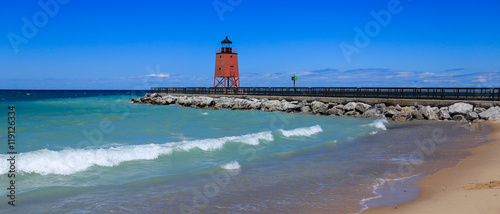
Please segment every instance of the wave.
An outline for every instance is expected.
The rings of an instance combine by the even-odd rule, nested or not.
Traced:
[[[240,164],[236,161],[232,161],[232,162],[227,163],[220,166],[222,168],[228,170],[237,170],[241,168]]]
[[[390,161],[395,162],[401,165],[419,165],[424,163],[424,159],[409,157],[400,157],[396,158],[393,158],[389,159]]]
[[[378,119],[369,124],[366,125],[369,126],[375,127],[382,130],[387,130],[387,128],[385,124],[388,124],[388,121],[384,118],[382,119]]]
[[[172,152],[172,148],[170,148],[155,144],[151,144],[147,145],[114,147],[105,149],[67,149],[59,151],[54,151],[45,149],[19,154],[16,164],[19,172],[32,173],[36,173],[44,175],[50,174],[69,175],[77,172],[86,170],[94,165],[110,167],[119,165],[121,162],[136,160],[150,160],[158,158],[160,155],[169,154]],[[3,165],[0,169],[0,173],[3,174],[7,172],[7,166]]]
[[[291,130],[285,130],[281,129],[279,130],[285,137],[298,136],[310,136],[314,134],[322,132],[323,130],[320,125],[316,125],[314,126],[303,128],[299,128]]]
[[[237,142],[252,145],[258,145],[261,140],[270,141],[275,140],[270,132],[261,132],[259,133],[237,136],[219,138],[177,142],[161,144],[152,144],[140,145],[120,146],[107,148],[87,149],[66,149],[59,151],[54,151],[45,149],[18,154],[16,157],[16,162],[17,172],[32,173],[37,173],[43,175],[53,174],[62,175],[69,175],[86,170],[93,166],[98,166],[111,167],[116,166],[123,162],[138,160],[151,160],[156,159],[162,155],[168,155],[174,152],[185,151],[189,151],[196,148],[206,151],[213,151],[223,148],[224,144],[228,142]],[[6,174],[9,169],[9,163],[3,160],[0,166],[0,174]],[[0,155],[0,159],[7,159],[8,155]]]
[[[259,133],[251,134],[239,136],[226,137],[213,139],[207,139],[188,141],[183,141],[173,144],[175,147],[185,151],[188,151],[194,148],[197,148],[206,151],[212,151],[220,149],[223,147],[225,143],[230,142],[239,142],[244,143],[250,145],[258,145],[260,142],[260,140],[273,141],[274,139],[271,132],[261,132]]]
[[[375,196],[364,198],[358,203],[364,207],[358,212],[354,214],[359,214],[363,212],[365,210],[369,208],[366,204],[366,202],[379,198],[383,197],[382,196],[381,194],[377,192],[377,190],[387,183],[392,182],[399,182],[416,177],[422,175],[420,174],[421,173],[405,177],[391,178],[377,178],[372,186],[372,194],[376,195]]]
[[[24,173],[35,173],[43,175],[53,174],[60,175],[69,175],[84,171],[94,166],[114,167],[124,162],[142,160],[153,160],[158,158],[163,155],[169,155],[175,152],[188,152],[194,149],[198,149],[209,152],[222,149],[226,143],[230,142],[241,143],[254,146],[259,145],[261,141],[275,141],[271,131],[262,132],[238,136],[233,136],[218,138],[214,138],[195,140],[186,140],[161,144],[129,145],[112,144],[104,148],[88,148],[76,149],[70,148],[57,151],[46,149],[22,153],[16,156],[16,171]],[[285,137],[296,136],[309,136],[323,131],[319,125],[307,127],[290,130],[279,130]],[[4,174],[8,173],[9,165],[7,161],[0,162],[0,174]],[[232,162],[225,167],[235,167],[240,165]],[[8,155],[0,155],[0,159],[7,159]]]

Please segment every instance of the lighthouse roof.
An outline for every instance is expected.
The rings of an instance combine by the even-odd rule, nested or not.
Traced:
[[[224,39],[221,43],[231,43],[232,45],[232,43],[228,38],[226,35],[225,41]]]

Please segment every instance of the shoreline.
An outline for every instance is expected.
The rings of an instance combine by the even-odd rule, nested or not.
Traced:
[[[370,208],[360,212],[364,214],[400,213],[500,213],[500,171],[500,120],[492,120],[481,123],[491,127],[494,130],[485,137],[493,141],[470,149],[472,154],[453,167],[443,169],[433,174],[424,177],[417,183],[420,190],[418,198],[407,203],[395,206],[388,207]]]

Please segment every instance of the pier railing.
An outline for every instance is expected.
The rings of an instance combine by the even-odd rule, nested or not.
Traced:
[[[500,101],[500,88],[401,88],[379,87],[295,87],[251,87],[229,88],[199,87],[153,87],[150,92],[155,93],[180,94],[204,94],[249,95],[278,96],[301,96],[336,97],[371,98],[415,99],[456,100],[477,100]]]

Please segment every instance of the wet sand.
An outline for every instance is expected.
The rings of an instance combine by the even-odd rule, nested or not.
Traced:
[[[398,206],[377,208],[365,210],[362,214],[403,213],[491,213],[500,213],[500,120],[484,122],[495,130],[486,137],[495,141],[477,147],[471,150],[474,154],[464,160],[455,167],[442,170],[434,174],[423,178],[419,183],[421,190],[418,199]]]

